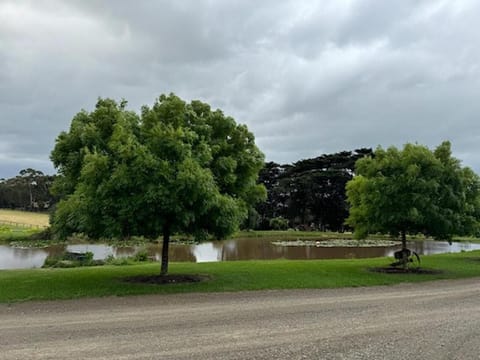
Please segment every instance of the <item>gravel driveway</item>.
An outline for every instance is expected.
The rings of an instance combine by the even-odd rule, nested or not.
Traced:
[[[443,281],[382,287],[317,290],[271,291],[231,293],[140,296],[119,298],[84,299],[69,301],[32,302],[0,306],[0,359],[429,359],[480,359],[480,278],[467,280]]]

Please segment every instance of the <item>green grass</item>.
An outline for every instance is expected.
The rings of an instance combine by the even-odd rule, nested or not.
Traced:
[[[467,236],[454,236],[452,239],[452,241],[459,242],[479,243],[480,243],[480,239],[479,237]]]
[[[29,240],[32,235],[37,233],[41,231],[40,229],[28,228],[9,225],[0,224],[0,244],[4,243],[8,243],[14,241],[25,241]]]
[[[414,282],[438,279],[453,279],[480,276],[480,251],[426,256],[422,257],[422,267],[445,271],[441,274],[431,275],[420,275],[410,274],[398,275],[374,273],[368,271],[369,267],[384,266],[393,260],[387,258],[344,260],[319,260],[297,261],[288,260],[223,262],[213,263],[171,263],[170,273],[200,274],[209,275],[211,280],[199,283],[164,285],[146,285],[126,283],[121,280],[128,276],[159,274],[159,263],[142,265],[91,267],[60,269],[6,270],[0,272],[0,302],[14,302],[32,300],[48,300],[87,297],[120,296],[139,294],[164,294],[194,292],[215,292],[276,289],[327,288],[385,285],[403,282]]]

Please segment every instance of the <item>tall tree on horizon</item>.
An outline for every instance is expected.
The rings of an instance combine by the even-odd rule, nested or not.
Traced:
[[[266,164],[260,173],[259,181],[266,186],[268,195],[267,201],[257,206],[264,228],[268,228],[269,220],[276,217],[282,217],[289,220],[291,226],[307,226],[312,223],[318,228],[338,231],[343,230],[344,222],[348,214],[348,205],[346,201],[345,186],[348,181],[352,179],[356,160],[362,157],[372,154],[372,149],[358,149],[353,151],[344,151],[332,154],[325,154],[314,158],[301,160],[289,165],[281,165],[271,162]]]

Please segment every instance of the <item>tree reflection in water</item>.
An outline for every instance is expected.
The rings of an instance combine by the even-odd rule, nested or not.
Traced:
[[[171,261],[184,262],[228,261],[241,260],[298,259],[366,258],[387,256],[392,257],[394,251],[398,250],[400,246],[388,247],[327,247],[305,246],[277,246],[272,244],[272,239],[260,238],[238,238],[224,241],[210,241],[192,245],[171,244],[169,254]],[[115,247],[103,244],[83,244],[79,245],[57,245],[44,248],[15,248],[0,244],[0,269],[7,269],[41,267],[47,255],[57,255],[66,250],[80,252],[92,251],[95,259],[102,259],[110,255],[117,257],[124,257],[134,255],[136,251],[146,247],[148,254],[159,261],[161,256],[161,244],[150,244],[145,246],[131,247]],[[440,253],[466,251],[480,249],[480,244],[455,242],[450,245],[446,242],[428,240],[408,243],[409,248],[421,255]]]

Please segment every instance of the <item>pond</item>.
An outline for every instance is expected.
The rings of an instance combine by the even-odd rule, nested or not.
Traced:
[[[393,256],[394,251],[398,250],[401,246],[379,247],[354,247],[278,246],[272,244],[273,238],[239,238],[223,241],[211,241],[193,245],[186,245],[172,244],[170,248],[170,261],[185,262],[208,262],[246,260],[292,259],[328,259],[365,258]],[[137,251],[139,247],[118,247],[101,244],[83,244],[81,245],[56,245],[44,248],[16,248],[0,244],[0,269],[12,269],[42,267],[45,258],[49,255],[59,254],[66,250],[73,252],[93,251],[95,259],[103,259],[110,255],[117,257],[124,257],[132,255]],[[480,244],[463,242],[455,242],[450,245],[446,242],[440,242],[429,240],[410,242],[407,246],[421,255],[476,250],[480,249]],[[161,245],[148,243],[145,247],[150,255],[159,260],[161,256]]]

